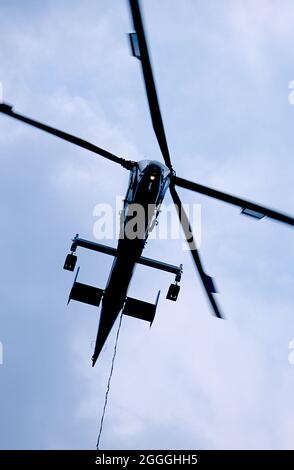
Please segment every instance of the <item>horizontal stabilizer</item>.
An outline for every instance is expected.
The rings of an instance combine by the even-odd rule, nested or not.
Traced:
[[[155,304],[153,304],[143,301],[128,297],[127,298],[123,310],[123,314],[149,322],[151,326],[154,319],[160,294],[159,290],[156,300]]]
[[[68,303],[72,300],[75,300],[84,303],[92,305],[97,307],[100,305],[101,299],[104,293],[103,289],[98,288],[85,284],[76,281],[79,270],[78,268],[77,274],[69,296]]]

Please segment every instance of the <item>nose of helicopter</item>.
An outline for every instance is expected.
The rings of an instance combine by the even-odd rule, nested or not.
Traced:
[[[161,168],[157,165],[151,164],[150,165],[147,169],[147,172],[150,180],[153,181],[157,179],[161,176],[162,172]]]

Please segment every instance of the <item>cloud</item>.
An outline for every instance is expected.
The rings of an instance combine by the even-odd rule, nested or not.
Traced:
[[[147,245],[145,255],[176,264],[185,263],[180,297],[176,304],[163,298],[173,277],[144,267],[137,267],[129,295],[153,302],[160,287],[162,292],[156,318],[151,330],[142,322],[124,318],[102,440],[104,448],[294,448],[291,429],[293,371],[288,362],[288,344],[291,338],[293,294],[292,231],[267,220],[256,222],[238,215],[237,209],[182,190],[183,201],[202,203],[202,254],[207,272],[215,276],[220,291],[219,299],[227,319],[223,323],[212,317],[189,253],[181,249],[181,241],[151,240]],[[71,237],[77,232],[92,239],[94,205],[99,201],[115,204],[116,194],[124,194],[128,174],[93,155],[1,116],[1,200],[2,227],[1,334],[6,362],[0,367],[2,432],[1,448],[94,448],[109,370],[115,332],[111,336],[95,369],[90,368],[91,343],[95,338],[99,313],[93,308],[73,302],[66,308],[67,295],[74,278],[61,270]],[[204,4],[189,2],[144,2],[146,24],[170,148],[179,175],[292,212],[292,109],[287,100],[292,67],[292,6],[289,1],[277,6],[275,2],[208,2]],[[1,11],[5,20],[2,32],[1,73],[6,101],[15,103],[17,110],[78,135],[125,158],[160,158],[150,121],[138,62],[130,58],[124,33],[131,29],[125,2],[72,2],[70,12],[67,2],[52,2],[2,2]],[[80,251],[80,280],[104,288],[112,259]]]

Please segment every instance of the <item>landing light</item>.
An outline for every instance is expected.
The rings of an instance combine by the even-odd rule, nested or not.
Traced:
[[[155,180],[156,176],[155,178],[155,175],[152,175],[150,176],[150,180],[153,180],[151,181]]]

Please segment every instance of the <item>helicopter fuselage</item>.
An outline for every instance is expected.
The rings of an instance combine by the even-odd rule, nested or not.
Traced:
[[[117,255],[114,260],[103,297],[100,318],[94,353],[92,359],[94,365],[100,353],[116,319],[123,307],[126,299],[128,290],[137,260],[140,258],[149,234],[154,227],[159,213],[159,209],[170,183],[170,170],[164,165],[156,161],[144,160],[134,164],[133,168],[130,171],[130,178],[122,212],[121,217],[120,235],[117,248]]]

